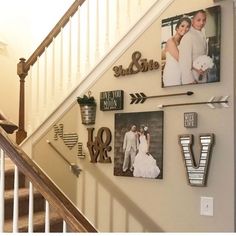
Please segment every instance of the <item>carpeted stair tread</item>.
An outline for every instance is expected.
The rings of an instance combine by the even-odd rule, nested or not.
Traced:
[[[22,216],[28,214],[29,202],[29,189],[27,188],[21,188],[18,190],[19,200],[19,204],[18,202],[19,207],[18,212],[19,216]],[[5,216],[5,220],[12,219],[13,215],[13,204],[14,194],[14,190],[8,190],[6,191],[5,192],[5,210],[4,214]],[[42,211],[44,210],[45,202],[44,198],[43,197],[39,192],[35,190],[34,193],[34,212]]]
[[[29,198],[29,189],[25,187],[23,188],[19,188],[18,191],[18,195],[20,199]],[[6,190],[5,193],[5,201],[7,201],[13,199],[14,195],[14,190],[12,189],[8,190]],[[40,195],[41,197],[41,194],[36,190],[34,190],[34,196]]]
[[[38,213],[34,213],[33,218],[34,232],[44,232],[45,230],[45,212],[36,212]],[[52,232],[61,232],[63,223],[62,219],[58,214],[54,212],[50,212],[50,227]],[[26,215],[24,216],[19,218],[18,227],[18,232],[28,232],[28,215]],[[4,232],[12,232],[12,222],[10,219],[9,221],[5,221],[4,228]]]
[[[10,158],[5,158],[5,172],[10,170],[14,170],[14,164],[11,160]]]

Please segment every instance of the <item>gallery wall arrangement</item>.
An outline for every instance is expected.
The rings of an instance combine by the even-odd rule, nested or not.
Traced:
[[[155,179],[162,179],[164,175],[163,170],[163,158],[164,112],[157,110],[170,107],[204,105],[214,108],[229,107],[229,96],[215,96],[206,101],[200,101],[197,93],[192,91],[168,92],[149,96],[145,91],[131,93],[127,91],[130,97],[128,101],[124,87],[114,90],[100,91],[99,106],[99,112],[114,112],[114,131],[107,127],[99,127],[94,138],[94,127],[87,127],[87,145],[91,163],[112,163],[110,152],[114,152],[114,176],[137,177]],[[115,65],[112,69],[114,73],[112,79],[119,79],[133,77],[141,72],[152,73],[159,71],[161,75],[159,87],[165,88],[169,87],[220,82],[221,11],[219,6],[202,9],[163,19],[161,29],[161,45],[162,59],[161,63],[154,59],[147,59],[139,49],[131,53],[131,62],[127,65]],[[214,134],[208,134],[200,135],[201,154],[199,163],[197,164],[192,150],[193,134],[178,135],[178,141],[187,172],[188,181],[191,186],[206,186],[210,159],[214,142]],[[82,125],[95,125],[97,103],[90,90],[87,95],[76,98],[81,110]],[[82,143],[78,142],[78,135],[74,133],[67,134],[63,132],[63,124],[54,125],[55,141],[59,136],[70,150],[77,144],[78,150],[78,157],[83,158]],[[138,104],[144,104],[148,99],[158,99],[154,110],[142,112],[142,108],[137,112],[123,112],[124,106],[129,110],[129,105]],[[183,132],[187,129],[197,129],[199,125],[197,112],[184,112]],[[175,102],[175,97],[185,97],[184,102]],[[168,104],[162,104],[161,100],[168,98]],[[200,20],[204,22],[199,27],[195,21]],[[112,150],[112,136],[114,136],[114,150]],[[186,102],[186,98],[191,96],[191,102]],[[191,43],[190,38],[194,39]]]

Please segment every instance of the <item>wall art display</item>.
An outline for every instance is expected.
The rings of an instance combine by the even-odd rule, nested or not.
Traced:
[[[196,128],[197,126],[197,120],[198,114],[195,112],[186,112],[188,113],[184,113],[184,127],[187,128]]]
[[[197,102],[186,103],[168,104],[162,105],[164,104],[159,104],[158,106],[160,109],[168,107],[182,106],[197,105],[206,105],[213,109],[218,108],[223,108],[221,107],[227,108],[229,107],[228,103],[230,102],[228,100],[229,96],[224,96],[226,97],[219,96],[221,97],[211,97],[209,101]]]
[[[82,146],[83,146],[81,142],[78,142],[78,134],[76,133],[64,133],[64,126],[63,124],[53,125],[54,131],[54,140],[57,141],[58,139],[58,137],[62,139],[65,145],[71,150],[77,145],[78,147],[77,157],[80,158],[85,158],[85,154],[83,153]]]
[[[142,92],[138,93],[134,93],[130,94],[131,98],[131,100],[130,104],[133,104],[144,103],[147,99],[152,98],[159,98],[166,97],[177,96],[186,95],[190,96],[194,94],[194,92],[190,91],[188,91],[184,93],[167,94],[161,95],[147,96]]]
[[[101,92],[100,95],[100,110],[103,111],[117,110],[121,110],[123,109],[124,97],[124,91],[122,90],[117,90],[113,91],[109,91]]]
[[[137,51],[135,51],[132,55],[132,60],[128,67],[126,68],[125,69],[122,65],[116,66],[113,67],[114,75],[116,77],[125,76],[139,73],[140,72],[145,72],[159,69],[160,65],[159,62],[158,62],[154,60],[153,59],[149,60],[145,58],[142,58],[141,52]]]
[[[214,134],[201,134],[199,138],[200,140],[200,144],[201,148],[200,151],[200,158],[198,163],[196,163],[196,160],[194,156],[192,148],[193,148],[193,135],[189,134],[185,134],[187,135],[179,135],[179,145],[180,145],[186,169],[188,183],[193,186],[206,186],[207,182],[207,177],[209,169],[209,165],[212,151],[212,149],[214,142]]]
[[[143,178],[162,179],[163,177],[163,111],[155,111],[151,112],[145,112],[123,113],[119,113],[115,114],[115,141],[114,148],[115,146],[114,155],[114,175],[117,176],[139,177]]]
[[[103,127],[99,129],[97,133],[97,135],[94,139],[93,134],[94,128],[87,128],[88,132],[88,139],[87,146],[89,150],[90,158],[91,156],[91,161],[92,163],[96,163],[97,161],[101,163],[111,163],[111,159],[108,155],[108,151],[109,153],[112,149],[110,145],[112,136],[111,133],[110,129],[106,127]]]
[[[167,18],[162,20],[161,37],[162,59],[162,87],[175,86],[181,85],[218,82],[220,81],[220,55],[221,33],[221,10],[219,5],[205,9],[196,9],[196,11],[186,13],[185,11],[180,15]]]

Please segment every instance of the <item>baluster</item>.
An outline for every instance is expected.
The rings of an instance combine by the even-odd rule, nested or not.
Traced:
[[[42,92],[43,92],[43,105],[44,113],[43,111],[44,117],[45,117],[47,113],[48,109],[47,104],[48,98],[47,93],[48,95],[48,85],[47,87],[48,77],[47,65],[48,57],[47,48],[45,48],[44,59],[44,88]]]
[[[68,42],[69,46],[68,61],[68,92],[71,87],[72,85],[71,79],[72,73],[72,19],[70,16],[69,23],[69,44]]]
[[[91,1],[87,0],[87,25],[86,29],[87,27],[87,33],[86,31],[87,35],[85,36],[87,36],[86,41],[86,69],[88,70],[90,66],[90,17],[89,2]]]
[[[33,98],[32,96],[33,92],[32,89],[33,91],[32,74],[32,67],[30,67],[29,74],[28,78],[30,79],[27,80],[28,84],[28,91],[27,89],[28,93],[28,99],[26,99],[28,105],[27,110],[26,117],[27,121],[27,125],[28,129],[27,130],[29,134],[32,133],[33,125],[33,121],[32,117],[34,117],[33,112],[34,112],[33,105],[33,101],[32,103]]]
[[[33,220],[34,204],[34,191],[32,183],[30,181],[29,186],[29,207],[28,222],[28,232],[31,233],[33,232]]]
[[[105,40],[105,44],[104,48],[106,52],[109,48],[109,26],[110,28],[109,19],[109,0],[106,0],[106,33]]]
[[[52,69],[51,67],[52,71],[51,84],[51,101],[54,101],[55,93],[55,38],[53,38],[52,45]]]
[[[77,36],[78,40],[77,45],[77,80],[81,79],[80,78],[81,71],[80,62],[81,49],[80,45],[81,41],[80,26],[81,28],[80,21],[80,17],[81,13],[80,10],[80,6],[78,10],[78,16],[77,14],[78,18],[77,20],[78,24],[77,29],[78,29]]]
[[[40,120],[39,115],[40,110],[39,103],[40,97],[39,93],[40,89],[39,85],[40,77],[40,66],[39,57],[37,58],[36,69],[36,80],[35,87],[36,85],[35,92],[32,94],[35,94],[35,98],[36,102],[35,100],[36,115],[36,119],[33,120],[35,120],[34,124],[34,128],[38,126]]]
[[[127,6],[126,7],[126,13],[128,21],[127,19],[127,24],[129,27],[131,20],[131,16],[130,5],[130,1],[126,1]]]
[[[99,35],[99,28],[100,30],[99,25],[100,27],[99,22],[99,0],[97,0],[96,3],[96,42],[95,57],[95,64],[98,60],[100,52],[99,51],[100,47],[99,49],[100,44]]]
[[[45,233],[49,233],[50,231],[50,211],[49,204],[47,200],[45,200]]]
[[[15,164],[14,179],[14,191],[13,208],[13,233],[17,233],[18,231],[18,218],[19,202],[19,196],[18,192],[19,186],[19,173],[18,168]]]
[[[4,208],[5,210],[4,201],[4,196],[5,180],[5,155],[4,151],[0,148],[0,210],[0,232],[1,234],[4,230],[4,215],[5,213]]]
[[[119,38],[120,34],[120,0],[117,0],[116,3],[116,28],[115,26],[116,30],[116,38]]]
[[[63,233],[66,233],[67,231],[67,225],[65,221],[63,219]]]
[[[63,28],[61,28],[60,48],[60,73],[59,90],[61,95],[62,95],[63,85],[63,81],[64,75],[63,77],[64,70],[64,66],[63,62],[64,64],[63,55],[64,45],[63,43],[64,39],[63,35],[64,37],[63,31],[64,33]]]

